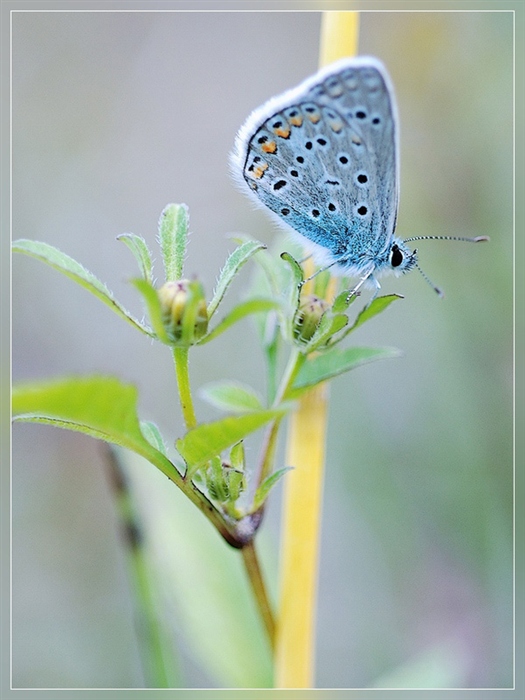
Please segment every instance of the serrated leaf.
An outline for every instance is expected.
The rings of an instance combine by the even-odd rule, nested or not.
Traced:
[[[292,396],[297,396],[298,392],[339,375],[357,367],[377,360],[396,357],[402,354],[395,348],[376,348],[356,347],[345,349],[334,348],[307,360],[301,368],[293,385]]]
[[[237,322],[249,315],[259,313],[276,309],[280,306],[278,302],[270,299],[251,299],[242,303],[237,306],[219,322],[219,324],[199,341],[198,344],[204,344],[215,338]]]
[[[147,282],[152,283],[152,265],[151,254],[146,242],[142,237],[132,233],[127,233],[117,236],[117,240],[120,240],[124,242],[132,252],[136,259],[143,277]]]
[[[152,332],[152,336],[166,344],[173,345],[168,335],[163,321],[161,305],[157,291],[153,285],[143,279],[133,279],[132,283],[142,295],[147,307],[150,321],[152,325],[155,335]]]
[[[265,248],[264,244],[257,241],[246,241],[235,250],[228,258],[220,273],[213,296],[208,306],[208,317],[211,318],[221,301],[234,277],[243,265],[257,252]]]
[[[13,420],[21,422],[44,423],[84,433],[91,436],[129,449],[146,458],[171,479],[180,484],[181,476],[174,466],[161,451],[152,445],[142,432],[137,413],[138,392],[134,385],[124,383],[113,377],[96,375],[82,378],[65,378],[49,381],[18,384],[13,387],[12,398]]]
[[[256,391],[249,386],[238,382],[225,380],[211,383],[203,387],[198,391],[201,397],[209,403],[222,410],[237,413],[242,413],[263,410],[264,408]]]
[[[224,450],[243,439],[249,434],[257,430],[270,421],[282,416],[288,410],[282,407],[279,409],[260,411],[233,417],[228,417],[215,422],[200,425],[190,431],[182,438],[177,441],[176,445],[177,449],[186,462],[188,469],[187,477],[191,478],[195,471]]]
[[[99,279],[71,257],[54,247],[46,243],[24,239],[13,242],[12,252],[23,253],[46,263],[75,281],[93,294],[122,318],[148,336],[154,337],[152,330],[135,318],[115,299],[111,291]]]
[[[283,477],[285,473],[292,469],[292,467],[286,467],[278,470],[265,479],[257,489],[254,496],[253,505],[250,512],[256,512],[264,503],[270,491],[277,482]]]
[[[164,209],[160,217],[158,227],[158,235],[165,269],[166,281],[176,281],[182,278],[187,242],[189,223],[189,212],[188,207],[184,204],[169,204]]]

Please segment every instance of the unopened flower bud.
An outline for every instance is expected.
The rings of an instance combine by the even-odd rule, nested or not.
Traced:
[[[314,295],[308,295],[301,303],[296,313],[294,321],[294,335],[297,340],[304,341],[309,341],[315,333],[324,314],[329,308],[329,304],[322,299]]]
[[[190,345],[196,342],[207,332],[208,324],[208,318],[206,302],[202,285],[196,280],[180,280],[167,282],[158,290],[162,313],[162,319],[169,337],[177,344]]]

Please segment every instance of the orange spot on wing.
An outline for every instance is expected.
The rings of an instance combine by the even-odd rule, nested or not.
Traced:
[[[319,122],[320,118],[321,118],[319,114],[309,114],[308,117],[309,118],[311,122],[315,124]]]
[[[274,141],[270,141],[265,143],[262,145],[262,150],[267,153],[274,154],[277,150],[277,146],[275,142]]]
[[[296,117],[291,117],[289,120],[290,124],[294,126],[299,127],[301,126],[303,122],[303,118],[300,116],[294,116]]]
[[[338,133],[342,130],[343,126],[342,122],[338,120],[336,121],[331,121],[329,122],[331,129],[337,133]]]
[[[290,135],[290,129],[287,127],[280,127],[276,129],[274,129],[274,133],[278,136],[287,139]]]
[[[262,178],[264,174],[264,173],[268,168],[268,164],[264,163],[255,168],[253,171],[253,176],[258,179]]]

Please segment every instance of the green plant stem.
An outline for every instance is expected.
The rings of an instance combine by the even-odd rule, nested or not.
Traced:
[[[188,366],[189,348],[185,347],[173,347],[173,354],[180,401],[183,416],[187,431],[197,426],[197,422],[190,387]]]
[[[237,523],[233,520],[227,519],[197,487],[193,482],[174,469],[169,471],[163,470],[167,475],[209,519],[224,539],[232,546],[236,548],[242,548],[251,535],[243,532],[242,528],[236,527]],[[173,355],[181,407],[186,429],[190,430],[196,427],[197,423],[190,387],[188,365],[189,347],[173,347]]]
[[[160,619],[159,612],[156,605],[151,573],[144,548],[140,520],[128,482],[124,467],[115,448],[105,444],[104,454],[108,470],[108,475],[121,525],[122,538],[126,549],[129,576],[131,580],[137,614],[137,632],[145,679],[147,686],[155,688],[166,688],[181,684],[180,675],[174,660],[174,652]]]
[[[283,418],[281,417],[274,420],[269,426],[265,435],[261,456],[255,481],[258,487],[272,472],[279,428]],[[287,399],[288,394],[298,373],[306,358],[307,357],[294,346],[291,352],[289,359],[273,404],[274,408]]]
[[[287,365],[280,384],[274,403],[274,407],[278,406],[281,402],[286,400],[288,393],[292,387],[296,377],[306,358],[306,355],[300,352],[298,348],[294,345],[290,354]]]
[[[258,488],[265,479],[269,476],[273,469],[275,453],[277,444],[278,431],[282,421],[282,416],[276,419],[269,425],[265,434],[261,456],[258,468],[258,472],[256,482]]]
[[[255,548],[253,540],[242,548],[243,559],[247,573],[258,609],[266,629],[272,650],[272,652],[275,648],[275,620],[273,612],[271,608]]]
[[[275,651],[275,636],[276,628],[274,615],[271,608],[254,545],[253,539],[250,539],[242,548],[243,561],[260,614],[268,634],[272,650]],[[271,423],[266,432],[256,477],[257,488],[273,470],[278,431],[283,418],[278,418]],[[306,358],[295,346],[291,353],[276,396],[273,406],[276,407],[285,400],[302,365]],[[249,517],[255,533],[261,523],[264,512],[264,505],[255,513]]]

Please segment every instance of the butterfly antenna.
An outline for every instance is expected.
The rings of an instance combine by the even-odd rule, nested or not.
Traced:
[[[478,242],[488,241],[491,239],[487,236],[467,237],[443,236],[418,236],[404,239],[405,242],[417,241],[426,240],[444,240],[461,241],[477,243]]]
[[[434,290],[438,295],[440,298],[444,298],[444,292],[432,282],[422,269],[421,269],[417,263],[415,265],[418,270],[421,274],[425,280]]]
[[[404,242],[427,240],[443,240],[460,241],[477,243],[490,240],[489,236],[466,237],[446,236],[418,236],[404,239]],[[444,293],[440,288],[436,286],[416,263],[415,265],[423,277],[427,282],[442,299],[444,297]]]

